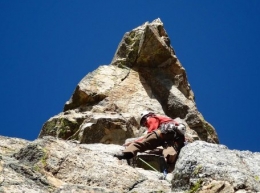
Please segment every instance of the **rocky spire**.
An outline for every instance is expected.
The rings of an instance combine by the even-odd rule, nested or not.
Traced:
[[[190,141],[197,140],[202,140],[213,143],[218,143],[218,138],[214,128],[205,120],[197,108],[194,99],[194,94],[188,81],[186,72],[184,68],[177,57],[175,52],[170,43],[170,39],[160,19],[157,19],[150,23],[147,22],[125,34],[119,44],[112,61],[109,65],[104,65],[100,66],[94,71],[86,75],[79,83],[70,99],[64,106],[64,111],[48,120],[44,125],[39,136],[50,135],[64,139],[74,139],[78,140],[82,143],[91,143],[95,142],[121,144],[128,138],[132,137],[136,137],[140,135],[139,117],[142,111],[147,110],[161,114],[165,114],[173,118],[180,118],[187,126],[188,130],[186,136]]]

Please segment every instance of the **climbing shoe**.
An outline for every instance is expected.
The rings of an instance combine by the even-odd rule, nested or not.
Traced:
[[[119,153],[114,155],[115,158],[116,156],[119,160],[126,159],[130,159],[134,157],[134,155],[130,152],[121,152]]]

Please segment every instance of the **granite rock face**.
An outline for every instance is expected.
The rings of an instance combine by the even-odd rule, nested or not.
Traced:
[[[31,142],[20,139],[16,139],[1,137],[1,143],[0,148],[1,152],[0,173],[0,192],[8,193],[11,192],[15,193],[26,192],[30,193],[35,192],[47,193],[54,192],[58,193],[77,192],[96,192],[109,193],[136,192],[149,192],[154,191],[169,192],[171,188],[170,181],[160,180],[162,175],[153,171],[149,171],[138,168],[134,168],[127,165],[126,161],[119,161],[112,155],[122,149],[122,146],[110,144],[109,145],[101,144],[79,144],[50,137],[45,137]],[[10,147],[10,144],[13,144],[15,148]],[[5,147],[9,147],[9,151],[7,151]]]
[[[199,193],[217,192],[221,193],[234,192],[260,192],[260,153],[254,153],[247,151],[229,150],[226,146],[203,142],[204,141],[196,141],[185,146],[182,150],[180,154],[174,170],[172,182],[174,191],[181,191],[186,190],[191,187],[197,187]]]
[[[169,38],[160,19],[156,19],[152,23],[147,22],[125,34],[120,43],[110,64],[100,66],[94,71],[86,75],[77,85],[69,101],[67,101],[64,107],[64,111],[50,118],[43,126],[39,135],[39,138],[50,135],[64,139],[72,139],[77,140],[81,143],[92,143],[121,144],[128,138],[137,137],[141,135],[144,128],[140,128],[139,121],[141,112],[147,110],[166,115],[173,118],[179,118],[187,127],[186,137],[189,141],[200,140],[206,141],[212,143],[219,143],[217,134],[213,126],[205,120],[197,108],[194,99],[194,94],[188,81],[186,72],[176,55],[175,51],[171,46]]]
[[[7,193],[18,193],[23,192],[34,193],[38,192],[43,193],[63,193],[76,192],[83,193],[87,192],[108,193],[148,193],[152,192],[175,193],[193,193],[197,192],[202,193],[255,193],[260,192],[260,153],[255,153],[247,151],[230,150],[223,145],[214,144],[201,141],[196,141],[187,145],[182,149],[174,170],[164,178],[162,173],[151,170],[145,170],[139,167],[134,168],[128,165],[126,161],[120,161],[112,155],[124,148],[120,145],[96,143],[92,144],[80,144],[76,141],[68,141],[48,136],[32,141],[28,141],[21,139],[0,136],[0,192]]]

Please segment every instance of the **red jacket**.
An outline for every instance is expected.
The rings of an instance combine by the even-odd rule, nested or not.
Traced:
[[[148,117],[145,125],[148,129],[148,133],[150,133],[157,129],[159,128],[157,127],[159,127],[161,123],[174,122],[175,122],[176,125],[178,123],[176,122],[172,119],[166,116],[158,115],[154,115],[156,116],[152,116]]]

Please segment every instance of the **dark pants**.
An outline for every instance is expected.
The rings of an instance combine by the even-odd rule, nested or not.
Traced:
[[[160,146],[164,146],[164,144],[165,140],[159,136],[161,135],[154,132],[151,133],[147,134],[143,140],[139,142],[134,142],[129,145],[123,152],[125,153],[129,152],[134,153],[135,157],[138,152],[143,152],[147,150],[152,150]],[[162,153],[164,157],[168,163],[173,163],[175,162],[177,157],[177,153],[178,153],[173,146],[174,145],[169,144],[163,149]],[[170,138],[172,136],[167,135],[166,138]]]

